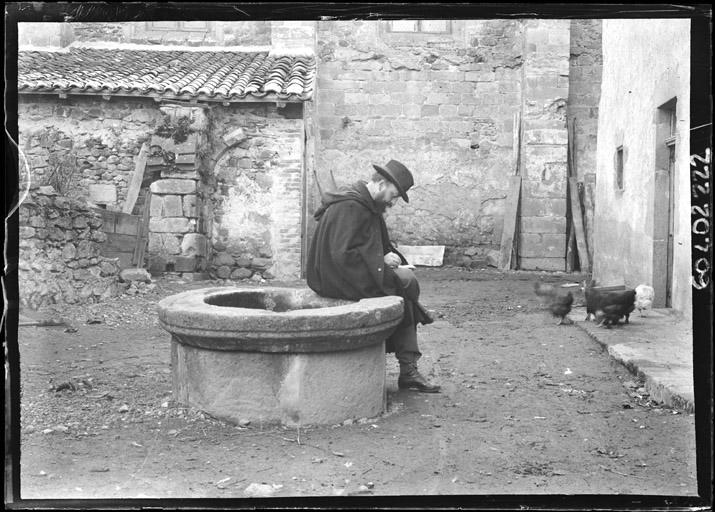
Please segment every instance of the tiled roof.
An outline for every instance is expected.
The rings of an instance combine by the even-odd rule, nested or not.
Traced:
[[[69,51],[20,51],[18,58],[18,92],[44,92],[89,93],[175,98],[208,99],[230,101],[238,101],[248,98],[261,98],[265,100],[305,100],[311,97],[315,81],[316,65],[314,56],[282,55],[261,52],[142,50],[81,48],[70,48]]]

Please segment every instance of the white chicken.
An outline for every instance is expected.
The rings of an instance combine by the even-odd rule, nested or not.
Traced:
[[[654,291],[653,287],[644,284],[640,284],[635,288],[636,296],[635,301],[635,305],[636,309],[638,309],[640,316],[643,316],[642,311],[644,310],[651,309],[654,297]]]

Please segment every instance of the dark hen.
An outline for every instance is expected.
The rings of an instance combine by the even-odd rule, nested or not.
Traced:
[[[596,284],[595,280],[585,280],[583,283],[583,288],[586,305],[586,314],[585,321],[588,321],[592,316],[595,320],[595,314],[597,307],[597,303],[599,296],[599,292],[593,289]]]
[[[600,293],[598,298],[595,312],[595,316],[599,326],[604,326],[609,327],[618,323],[620,319],[625,317],[625,324],[629,323],[629,319],[630,313],[634,311],[635,305],[636,294],[635,290],[621,290]]]
[[[565,292],[549,284],[545,284],[537,281],[534,285],[534,289],[536,294],[544,299],[547,306],[552,315],[559,318],[557,325],[564,323],[571,324],[571,320],[566,318],[571,309],[573,302],[573,296],[571,292]]]

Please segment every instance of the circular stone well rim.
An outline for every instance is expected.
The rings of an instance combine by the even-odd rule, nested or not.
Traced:
[[[158,304],[159,323],[179,343],[210,350],[272,352],[284,353],[299,352],[317,352],[351,350],[379,343],[402,321],[404,304],[402,297],[390,296],[364,299],[352,302],[320,297],[308,288],[270,287],[213,287],[179,293],[161,300]],[[238,292],[274,294],[288,293],[299,299],[325,302],[326,306],[276,312],[265,309],[211,305],[206,302],[207,298],[234,294]],[[330,306],[331,301],[337,304]]]

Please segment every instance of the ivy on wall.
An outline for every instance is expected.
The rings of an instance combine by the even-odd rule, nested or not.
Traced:
[[[186,116],[179,117],[173,122],[169,116],[165,116],[164,119],[163,124],[157,128],[155,134],[164,138],[171,138],[175,144],[180,144],[184,142],[188,139],[189,134],[195,132],[190,127],[192,122],[190,118]]]

